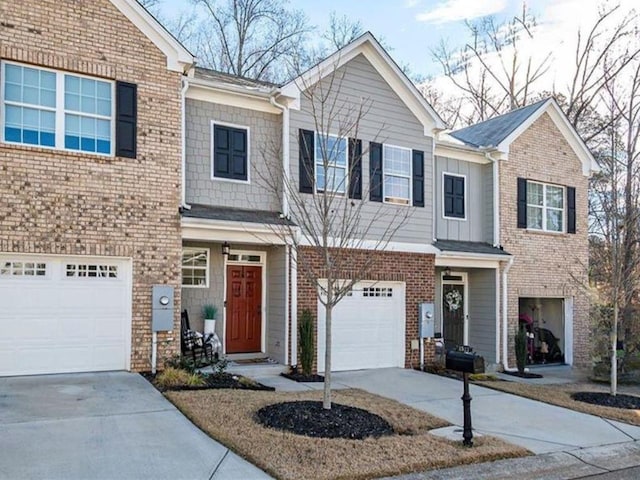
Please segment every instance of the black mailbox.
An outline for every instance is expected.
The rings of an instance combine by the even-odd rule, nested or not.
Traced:
[[[464,351],[448,350],[446,356],[446,368],[452,370],[474,374],[485,372],[484,358],[481,356],[469,351]]]

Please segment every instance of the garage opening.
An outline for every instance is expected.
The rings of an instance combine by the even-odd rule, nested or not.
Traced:
[[[528,346],[528,363],[534,365],[565,364],[566,343],[565,328],[566,323],[565,312],[565,298],[545,298],[519,297],[519,325],[525,329],[529,335]]]

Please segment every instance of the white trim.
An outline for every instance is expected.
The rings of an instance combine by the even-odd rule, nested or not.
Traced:
[[[181,252],[181,288],[208,289],[210,286],[210,276],[211,258],[210,249],[206,247],[183,246]],[[184,266],[182,258],[185,252],[186,251],[196,252],[201,251],[206,251],[206,265],[204,269],[205,271],[205,285],[186,285],[183,283],[184,279],[182,274]],[[202,268],[194,267],[198,270],[202,270]],[[193,267],[186,267],[189,268],[195,268]]]
[[[346,240],[342,240],[330,237],[326,241],[331,248],[341,244],[343,248],[348,248],[366,250],[373,250],[391,252],[400,252],[415,253],[432,254],[436,255],[442,253],[436,247],[430,244],[423,243],[389,242],[385,242],[373,240],[362,240],[356,239]],[[317,245],[302,234],[299,243],[300,245],[316,247]]]
[[[51,150],[69,152],[85,155],[95,155],[103,157],[115,157],[116,131],[116,100],[115,81],[111,79],[61,70],[9,60],[2,60],[0,64],[0,107],[2,111],[0,125],[1,129],[0,136],[2,143]],[[51,107],[5,100],[6,65],[13,65],[23,68],[49,72],[55,74],[56,78],[55,107]],[[51,112],[55,114],[54,146],[8,141],[5,136],[6,119],[5,108],[7,104],[13,106],[41,111]],[[65,106],[65,96],[66,92],[65,79],[67,75],[71,77],[76,77],[109,84],[111,96],[110,100],[111,106],[111,112],[109,117],[97,114],[89,114],[79,111],[67,110]],[[66,114],[84,118],[110,121],[110,149],[109,153],[95,152],[78,149],[65,148]],[[98,141],[96,128],[96,142]]]
[[[402,206],[404,207],[413,205],[413,160],[412,155],[413,149],[391,144],[382,144],[382,188],[383,196],[382,194],[383,203],[398,206]],[[389,174],[385,173],[385,167],[386,163],[385,158],[385,147],[407,151],[409,152],[409,175],[407,176],[399,174]],[[409,197],[406,199],[408,203],[401,203],[390,201],[388,201],[385,192],[385,178],[386,174],[392,177],[407,179],[409,184]],[[387,197],[391,199],[395,197]],[[405,200],[404,198],[399,200]]]
[[[502,257],[491,255],[476,255],[470,254],[466,255],[461,255],[455,252],[457,254],[451,256],[443,255],[437,255],[435,259],[435,266],[438,267],[477,268],[498,268],[501,261],[511,258],[506,256]]]
[[[500,277],[500,266],[498,265],[495,269],[495,323],[495,346],[496,364],[500,364],[501,360],[500,353],[500,321],[501,317],[500,298],[500,290],[501,286]]]
[[[248,354],[257,353],[266,354],[266,319],[268,310],[267,305],[267,281],[267,251],[237,250],[230,250],[229,254],[246,255],[255,255],[260,256],[260,262],[245,262],[239,261],[229,262],[227,255],[224,255],[224,273],[223,286],[224,290],[223,311],[223,354],[226,354],[226,341],[227,305],[227,274],[228,266],[259,266],[261,270],[261,339],[260,352],[245,352]]]
[[[463,285],[463,344],[468,345],[469,330],[468,299],[468,274],[464,272],[451,271],[450,276],[460,276],[462,280],[444,280],[445,273],[442,270],[440,277],[441,285],[440,296],[443,297],[443,285]],[[441,330],[444,340],[444,303],[443,298],[440,298],[441,316],[440,314],[441,324]]]
[[[211,171],[210,176],[212,181],[217,181],[244,184],[250,184],[250,154],[251,156],[250,139],[251,139],[249,126],[241,125],[225,122],[214,120],[210,120],[210,136],[211,140],[210,145],[210,161]],[[215,148],[215,140],[214,129],[216,125],[220,126],[244,130],[246,131],[247,153],[246,154],[246,167],[247,179],[245,180],[232,179],[223,177],[216,177],[215,174],[214,158]]]
[[[471,147],[462,147],[439,142],[435,144],[434,155],[441,157],[449,158],[473,163],[484,164],[490,163],[485,157],[484,153]]]
[[[349,138],[333,134],[314,131],[314,149],[313,153],[314,171],[314,194],[325,192],[329,194],[333,194],[337,196],[346,196],[348,192],[349,186]],[[329,161],[332,159],[322,159],[322,163],[318,165],[318,161],[316,153],[318,148],[318,143],[319,137],[332,137],[345,142],[345,161],[344,166],[339,165],[336,161]],[[317,173],[318,166],[326,169],[325,170],[324,180],[326,188],[327,182],[326,168],[341,169],[345,171],[343,186],[344,191],[334,190],[318,190],[317,185],[318,171]],[[319,150],[322,152],[322,148]]]
[[[299,101],[302,90],[319,81],[353,59],[359,54],[363,54],[372,65],[423,125],[425,136],[432,136],[433,129],[445,129],[445,124],[435,111],[370,32],[366,32],[346,46],[331,55],[317,65],[285,85],[281,89],[282,93],[297,100],[291,108],[300,109]]]
[[[189,88],[186,94],[186,98],[199,101],[229,106],[279,115],[281,111],[273,106],[265,95],[257,95],[250,91],[245,92],[231,91],[222,88],[218,88],[201,80],[192,78],[188,80]]]
[[[468,202],[468,198],[467,185],[468,184],[466,175],[452,172],[442,171],[442,181],[441,185],[442,197],[441,201],[442,203],[442,218],[446,220],[463,221],[467,221]],[[449,176],[460,177],[464,179],[464,217],[450,217],[445,215],[445,176]]]
[[[567,233],[568,228],[567,221],[568,208],[567,207],[567,190],[566,186],[557,184],[543,182],[535,180],[526,179],[527,187],[527,197],[526,201],[527,215],[527,231],[548,233],[555,234],[560,234]],[[562,208],[552,207],[547,207],[547,187],[549,186],[562,189]],[[543,186],[543,205],[528,204],[529,184],[535,184]],[[549,210],[562,211],[562,230],[549,230],[547,227],[547,214]],[[533,208],[537,208],[542,210],[542,228],[539,229],[529,226],[529,219],[528,210],[530,206]]]
[[[289,360],[289,326],[290,312],[289,308],[290,296],[289,288],[290,284],[290,254],[291,246],[286,244],[285,249],[285,305],[284,314],[285,318],[284,339],[283,338],[284,346],[284,354],[283,356],[285,365],[290,365]]]
[[[546,112],[563,135],[582,164],[582,171],[583,175],[589,177],[592,173],[600,171],[596,161],[588,148],[580,136],[572,126],[554,98],[549,98],[546,102],[535,111],[506,138],[500,144],[495,147],[502,152],[508,153],[510,144],[526,130],[540,117]]]
[[[297,255],[297,250],[291,247],[291,295],[290,299],[291,311],[291,365],[297,365],[298,360],[297,355],[297,333],[298,329],[297,324],[297,304],[298,294]]]
[[[573,365],[573,334],[574,312],[574,297],[565,297],[563,300],[564,335],[564,350],[563,352],[565,360],[564,364]]]
[[[181,234],[183,240],[207,241],[237,243],[252,244],[283,245],[287,244],[283,237],[287,232],[288,227],[272,226],[240,222],[199,219],[184,217],[181,220]],[[277,233],[277,229],[282,229],[282,233]]]
[[[110,0],[113,5],[126,17],[146,36],[151,40],[162,53],[164,53],[167,59],[167,69],[173,71],[184,73],[190,68],[195,61],[195,57],[174,37],[143,7],[135,0]]]

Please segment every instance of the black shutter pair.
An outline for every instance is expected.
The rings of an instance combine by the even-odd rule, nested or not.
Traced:
[[[445,175],[444,176],[443,188],[444,208],[444,216],[447,217],[463,219],[466,217],[465,210],[465,177],[454,175]]]
[[[315,144],[314,146],[315,135],[313,131],[299,129],[299,191],[302,193],[314,193],[315,151]],[[355,139],[349,139],[348,144],[348,192],[349,198],[358,199],[362,199],[362,144],[361,140]]]
[[[370,201],[379,202],[383,202],[383,145],[379,143],[371,142],[369,150],[370,164]],[[412,152],[413,176],[412,180],[413,198],[413,206],[420,207],[424,207],[425,203],[424,194],[424,151],[414,150]]]
[[[517,228],[527,228],[527,180],[523,178],[517,178]],[[567,233],[574,234],[576,233],[576,194],[575,187],[566,187],[566,192],[567,196],[566,200],[567,206]]]
[[[128,158],[136,158],[137,152],[137,85],[130,83],[117,81],[116,84],[116,109],[115,128],[116,132],[115,145],[115,155]]]
[[[214,142],[214,177],[223,178],[244,181],[248,180],[248,142],[247,131],[243,129],[214,124],[213,130]]]

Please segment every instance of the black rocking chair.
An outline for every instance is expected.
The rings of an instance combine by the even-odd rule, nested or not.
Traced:
[[[191,331],[187,310],[183,310],[181,313],[181,352],[183,356],[190,355],[196,367],[206,362],[207,365],[213,363],[213,345],[209,342],[205,341],[205,337],[202,333],[192,330]]]

